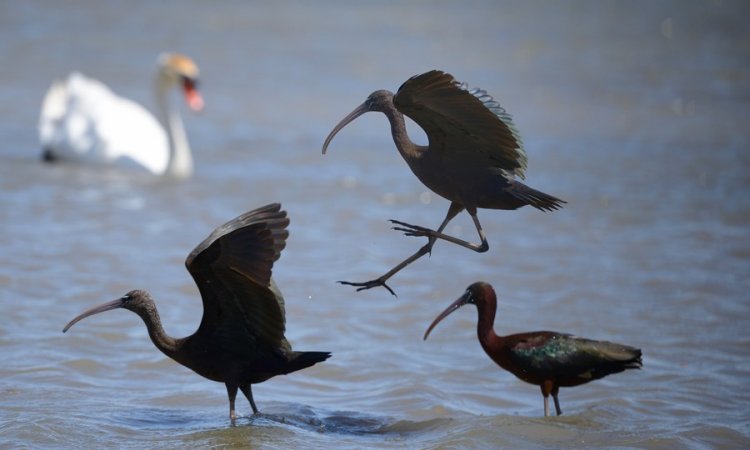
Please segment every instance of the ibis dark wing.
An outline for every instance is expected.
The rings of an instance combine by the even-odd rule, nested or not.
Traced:
[[[559,377],[573,377],[597,379],[610,373],[640,366],[641,351],[635,348],[606,341],[599,341],[582,338],[568,334],[549,332],[528,333],[528,337],[515,343],[511,351],[517,361],[523,361],[530,369],[539,373],[555,374]]]
[[[475,158],[485,165],[498,168],[508,173],[523,178],[527,160],[520,137],[510,115],[488,94],[480,89],[469,90],[450,75],[441,71],[435,70],[410,78],[402,85],[394,97],[394,104],[398,110],[412,119],[423,128],[428,137],[431,151],[459,153],[462,159]]]
[[[224,327],[232,327],[232,330],[220,330],[223,334],[248,335],[279,347],[284,346],[285,318],[283,299],[271,279],[273,263],[278,259],[287,239],[289,219],[277,202],[243,214],[219,227],[190,253],[186,261],[186,266],[199,288],[203,300],[204,314],[198,332]]]

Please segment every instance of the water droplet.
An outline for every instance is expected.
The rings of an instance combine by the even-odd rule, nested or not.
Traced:
[[[674,114],[680,116],[687,115],[691,115],[695,113],[695,100],[690,100],[686,101],[681,98],[673,100],[671,108]]]
[[[661,33],[666,39],[671,40],[673,37],[673,20],[670,16],[661,22],[660,29]]]
[[[351,189],[356,187],[358,183],[356,178],[352,175],[347,175],[342,179],[342,184],[344,188]]]
[[[382,202],[386,204],[387,205],[392,205],[396,203],[396,195],[393,193],[388,192],[390,193],[387,193],[383,194],[382,198]]]

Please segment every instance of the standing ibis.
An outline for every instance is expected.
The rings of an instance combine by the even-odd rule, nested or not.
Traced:
[[[193,60],[186,56],[175,53],[164,53],[158,57],[155,85],[157,119],[141,105],[129,99],[117,95],[101,82],[76,72],[70,74],[66,80],[55,81],[49,89],[44,99],[39,120],[39,137],[44,151],[43,159],[47,161],[61,160],[106,165],[139,167],[153,174],[185,178],[192,174],[193,162],[187,137],[179,111],[169,100],[168,95],[173,88],[179,87],[183,93],[187,104],[193,112],[203,109],[203,101],[196,88],[199,70]]]
[[[514,178],[524,178],[527,158],[518,133],[509,114],[482,89],[469,90],[449,74],[435,70],[408,79],[395,94],[386,90],[374,91],[363,103],[337,124],[325,140],[322,150],[324,155],[332,139],[343,127],[368,111],[384,112],[390,123],[392,136],[398,150],[418,179],[432,191],[451,202],[446,216],[436,231],[394,220],[395,229],[411,236],[426,236],[429,242],[415,253],[378,278],[367,282],[340,282],[356,287],[360,290],[383,286],[395,295],[385,282],[393,275],[417,259],[430,252],[436,239],[446,240],[478,252],[486,252],[490,247],[477,217],[477,208],[514,210],[528,204],[545,212],[561,208],[564,201],[529,187]],[[448,222],[465,209],[469,213],[481,240],[479,245],[442,233]],[[406,131],[404,114],[414,120],[426,133],[429,142],[427,146],[417,145],[410,140]]]
[[[482,347],[490,358],[502,368],[510,372],[523,381],[540,386],[544,401],[544,415],[549,416],[548,398],[551,393],[553,398],[557,415],[562,414],[558,399],[559,388],[581,385],[627,369],[638,369],[642,366],[640,349],[606,341],[598,341],[577,337],[569,334],[546,331],[530,332],[497,337],[493,329],[497,303],[495,291],[489,283],[478,282],[469,286],[463,295],[445,309],[430,325],[424,335],[425,340],[436,325],[447,316],[465,304],[475,304],[478,310],[477,334]]]
[[[285,310],[283,297],[272,279],[272,267],[285,245],[289,220],[278,204],[271,204],[241,215],[218,228],[189,254],[185,265],[198,286],[203,301],[204,313],[197,331],[188,337],[174,338],[167,335],[162,327],[154,301],[148,293],[142,290],[133,290],[118,299],[90,309],[77,316],[66,325],[63,332],[85,317],[113,309],[122,308],[134,312],[144,321],[153,344],[166,355],[204,377],[225,384],[228,393],[230,419],[236,419],[235,398],[239,388],[249,401],[254,413],[258,413],[250,385],[262,382],[277,375],[288,374],[326,360],[331,354],[327,352],[294,352],[285,337]]]

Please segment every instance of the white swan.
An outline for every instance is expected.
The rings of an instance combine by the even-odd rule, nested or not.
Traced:
[[[38,129],[45,160],[65,160],[88,163],[129,165],[143,168],[154,174],[187,177],[192,174],[193,162],[187,138],[178,109],[168,101],[169,89],[181,84],[188,105],[194,112],[202,109],[203,101],[196,89],[198,67],[189,57],[172,53],[159,55],[155,87],[156,101],[159,121],[143,107],[134,101],[118,96],[102,83],[76,72],[70,74],[66,80],[55,81],[48,91],[43,102]]]

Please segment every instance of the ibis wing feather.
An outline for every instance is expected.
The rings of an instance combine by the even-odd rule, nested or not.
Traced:
[[[606,341],[599,341],[582,338],[568,334],[548,332],[528,333],[528,338],[520,340],[513,346],[512,353],[517,360],[522,361],[540,373],[548,373],[561,376],[598,379],[610,373],[622,371],[626,368],[640,367],[641,350],[635,348]]]
[[[232,326],[234,333],[244,332],[272,344],[284,345],[285,317],[283,299],[271,278],[273,264],[279,257],[288,236],[287,226],[289,222],[285,211],[280,211],[280,204],[271,204],[246,213],[219,227],[190,253],[186,261],[186,266],[198,286],[203,300],[204,314],[199,330]]]
[[[394,97],[394,103],[397,109],[412,119],[423,128],[430,142],[430,151],[460,152],[462,158],[478,158],[488,165],[497,167],[511,175],[516,175],[523,179],[527,160],[519,134],[509,114],[485,91],[478,89],[469,90],[450,75],[441,71],[434,70],[411,78],[402,85]]]
[[[222,287],[230,289],[227,295],[223,296],[220,305],[224,314],[218,317],[214,324],[218,328],[225,327],[232,330],[231,334],[237,337],[241,335],[254,337],[268,344],[270,348],[279,349],[288,347],[284,336],[285,330],[285,313],[282,299],[278,290],[248,281],[247,277],[233,270],[224,274],[222,278]]]

